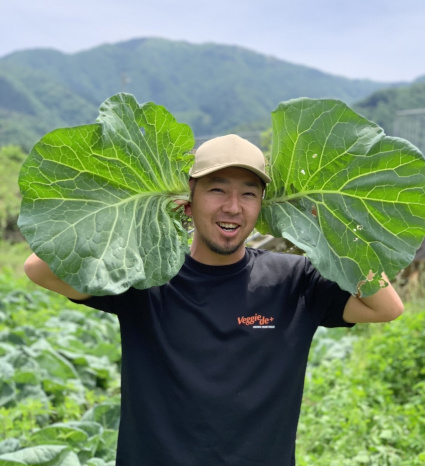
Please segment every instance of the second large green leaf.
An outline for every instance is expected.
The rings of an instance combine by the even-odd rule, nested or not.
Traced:
[[[380,127],[357,114],[342,102],[328,99],[316,100],[302,98],[281,103],[272,115],[273,133],[270,173],[272,182],[268,188],[259,223],[261,230],[270,232],[273,236],[283,236],[304,250],[314,265],[325,277],[337,282],[341,287],[353,293],[372,294],[382,286],[382,271],[392,279],[399,270],[410,264],[425,234],[425,160],[418,149],[405,140],[386,136]]]

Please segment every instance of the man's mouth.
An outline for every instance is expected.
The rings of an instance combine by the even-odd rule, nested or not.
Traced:
[[[221,222],[218,222],[217,225],[223,230],[229,232],[236,230],[239,226],[238,224]]]

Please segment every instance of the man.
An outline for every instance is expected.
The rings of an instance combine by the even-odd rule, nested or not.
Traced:
[[[305,257],[245,248],[245,240],[254,228],[260,209],[265,186],[270,180],[265,171],[264,156],[256,146],[234,134],[207,141],[198,149],[190,175],[191,202],[184,204],[185,213],[193,218],[195,229],[191,251],[179,273],[167,284],[147,290],[131,289],[119,296],[93,297],[80,293],[53,275],[47,265],[33,254],[24,265],[28,276],[36,283],[92,307],[117,314],[121,325],[122,345],[122,406],[116,465],[129,466],[286,466],[295,465],[295,440],[308,353],[313,336],[318,326],[350,326],[357,322],[378,322],[389,321],[399,316],[404,308],[391,284],[371,297],[361,299],[341,290],[336,284],[322,278]]]

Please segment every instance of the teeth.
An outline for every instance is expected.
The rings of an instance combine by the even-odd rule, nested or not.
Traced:
[[[219,223],[219,226],[223,228],[230,229],[234,229],[238,227],[238,225],[237,224],[229,223]]]

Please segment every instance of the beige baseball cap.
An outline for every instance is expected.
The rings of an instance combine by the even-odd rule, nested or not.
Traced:
[[[212,139],[204,143],[196,150],[194,163],[188,174],[193,178],[198,178],[218,170],[228,167],[238,167],[245,168],[253,172],[261,178],[265,183],[269,183],[271,180],[265,171],[265,159],[261,150],[256,146],[247,140],[235,134],[231,134]]]

